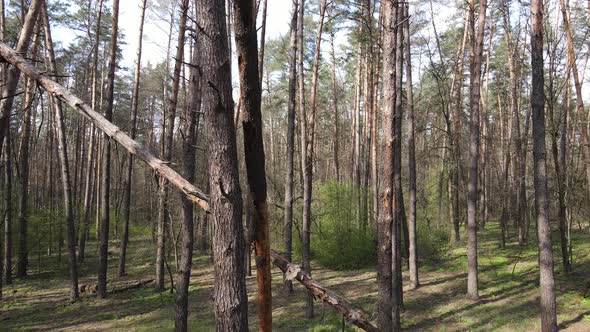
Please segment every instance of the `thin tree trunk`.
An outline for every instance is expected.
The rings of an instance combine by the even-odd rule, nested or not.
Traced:
[[[515,176],[518,189],[518,195],[516,219],[516,223],[518,227],[518,241],[522,246],[526,241],[525,221],[526,215],[526,189],[525,176],[526,168],[523,162],[523,157],[520,126],[520,111],[517,102],[517,87],[518,89],[516,70],[515,55],[516,49],[512,42],[509,13],[509,7],[504,0],[503,9],[502,8],[504,22],[505,38],[507,45],[509,74],[510,76],[510,104],[512,117],[513,121],[512,125],[514,131],[513,136],[513,140],[515,155],[514,163],[516,172]]]
[[[409,114],[410,125],[408,147],[408,157],[409,171],[408,175],[409,187],[408,193],[409,197],[409,216],[408,220],[409,232],[409,264],[410,286],[411,290],[417,288],[419,284],[417,261],[416,226],[416,172],[415,149],[415,120],[413,100],[412,81],[412,69],[410,43],[409,24],[409,3],[404,6],[404,18],[406,21],[403,26],[404,43],[404,47],[406,58],[406,95],[407,107]]]
[[[298,45],[297,40],[298,2],[298,0],[292,0],[292,16],[290,26],[289,72],[288,98],[287,121],[286,164],[285,200],[284,225],[284,255],[290,263],[292,259],[292,236],[293,214],[293,193],[294,171],[295,133],[295,127],[297,70],[297,49]],[[292,294],[293,290],[292,281],[287,279],[284,274],[284,289],[287,294]]]
[[[393,312],[394,317],[398,314],[394,311],[402,310],[403,306],[402,263],[402,257],[407,257],[406,253],[408,236],[403,197],[402,174],[402,130],[403,108],[402,92],[403,64],[403,32],[400,23],[403,22],[403,5],[398,4],[396,15],[397,15],[396,32],[395,79],[396,83],[394,123],[393,150],[393,189],[394,197],[392,202],[392,206],[394,217],[393,222],[392,251],[392,270],[395,275],[393,277],[393,295],[398,297],[394,302]],[[404,245],[402,249],[402,235],[403,233]]]
[[[104,151],[102,164],[103,168],[102,173],[102,189],[101,214],[99,255],[98,268],[97,296],[102,299],[106,298],[107,288],[108,244],[109,234],[110,212],[110,183],[111,165],[110,161],[111,157],[110,142],[110,138],[108,134],[103,134],[103,147]],[[119,0],[113,0],[111,42],[109,54],[109,64],[108,69],[106,99],[107,105],[105,111],[105,118],[108,122],[112,120],[112,116],[114,104],[114,86],[116,63],[118,28]]]
[[[53,100],[53,105],[55,113],[55,120],[58,142],[58,152],[61,165],[62,184],[63,188],[66,224],[67,230],[68,260],[68,264],[70,279],[70,301],[73,302],[79,300],[78,278],[78,270],[76,258],[76,244],[73,205],[72,192],[68,159],[64,117],[61,102],[52,96]],[[49,67],[52,74],[57,75],[57,70],[49,20],[47,9],[47,4],[44,0],[44,3],[41,14],[45,31],[45,45],[48,52],[49,63]]]
[[[198,0],[198,7],[204,15],[199,15],[197,22],[204,36],[219,36],[215,38],[202,38],[203,61],[202,68],[203,75],[209,82],[203,86],[205,124],[209,134],[208,147],[208,154],[210,193],[210,210],[214,219],[213,228],[213,248],[215,284],[214,291],[216,323],[218,331],[248,331],[248,317],[244,262],[244,239],[242,223],[242,195],[240,190],[235,130],[233,123],[233,102],[231,94],[231,69],[227,60],[229,56],[226,25],[224,20],[225,12],[222,0]]]
[[[120,277],[126,275],[125,267],[126,263],[126,259],[127,247],[129,239],[129,225],[130,217],[131,195],[132,182],[133,156],[130,152],[128,155],[128,160],[124,193],[124,205],[123,210],[124,218],[123,231],[120,248],[120,257],[118,271],[118,276]],[[130,130],[130,137],[135,140],[138,106],[141,66],[142,47],[144,20],[147,0],[143,0],[141,6],[141,10],[138,37],[138,44],[136,52],[136,56],[134,72],[133,92],[131,109]]]
[[[486,15],[487,0],[480,0],[478,17],[477,34],[475,28],[475,0],[471,0],[469,4],[470,8],[470,29],[472,38],[471,43],[472,54],[470,64],[470,106],[471,110],[470,115],[470,159],[467,212],[467,245],[468,267],[468,284],[467,295],[472,300],[479,300],[478,283],[477,235],[477,212],[479,168],[480,150],[480,117],[479,113],[480,109],[481,75],[481,61],[483,49],[483,43]]]
[[[180,6],[180,12],[179,27],[177,43],[177,49],[175,57],[175,63],[173,71],[173,77],[170,97],[166,112],[167,122],[166,124],[163,159],[169,162],[172,160],[172,156],[174,133],[174,128],[178,98],[180,79],[180,74],[184,52],[184,37],[186,29],[186,25],[188,8],[188,0],[183,0]],[[168,214],[167,204],[169,193],[168,185],[166,179],[160,180],[160,215],[158,219],[156,270],[156,290],[161,291],[165,289],[164,281],[165,279],[165,273],[164,264],[166,252],[165,247],[166,239],[166,221]]]
[[[13,210],[12,206],[13,202],[12,191],[12,183],[11,179],[13,178],[11,158],[11,141],[10,132],[7,132],[6,138],[5,161],[5,185],[4,200],[5,204],[4,206],[5,210],[4,221],[4,262],[3,260],[4,268],[4,283],[8,285],[12,284],[12,220]]]
[[[551,228],[549,220],[546,163],[544,97],[543,39],[543,5],[541,0],[532,0],[530,8],[531,12],[531,58],[532,80],[531,100],[533,124],[534,185],[535,189],[536,210],[539,256],[539,282],[541,310],[541,328],[543,332],[550,332],[557,331],[557,323],[553,268],[553,258],[551,242]]]
[[[264,148],[263,141],[263,128],[261,110],[261,90],[259,66],[262,67],[262,63],[258,64],[257,33],[255,16],[253,12],[254,4],[252,0],[234,0],[234,20],[236,48],[238,55],[238,62],[240,81],[242,116],[242,126],[244,134],[244,145],[247,180],[255,212],[253,216],[255,228],[255,243],[258,295],[258,323],[259,331],[272,331],[272,296],[271,287],[269,221],[269,216],[267,202],[267,191]]]
[[[331,46],[330,53],[332,65],[331,77],[332,79],[332,97],[333,119],[333,134],[332,138],[333,142],[332,154],[333,158],[333,166],[334,176],[337,181],[340,181],[339,147],[339,121],[338,98],[338,88],[336,74],[336,61],[334,43],[334,38],[335,32],[333,26],[330,32],[330,44]],[[333,18],[335,14],[334,13],[335,4],[333,1],[330,10],[330,17]]]
[[[185,135],[183,139],[183,175],[190,183],[194,183],[196,179],[195,175],[196,167],[197,122],[201,108],[201,84],[202,78],[199,69],[201,62],[199,47],[200,47],[200,36],[198,30],[194,31],[192,55],[189,73],[189,94],[184,123],[183,122]],[[192,260],[194,245],[194,216],[193,203],[187,198],[182,195],[182,228],[181,235],[182,239],[181,252],[181,259],[176,283],[175,330],[184,332],[188,330],[188,304],[189,288],[192,264]],[[195,13],[199,10],[195,7]]]
[[[10,138],[11,132],[9,127],[6,132],[6,144],[7,148],[5,150],[5,164],[4,182],[5,180],[4,193],[5,210],[4,221],[4,240],[3,265],[3,269],[0,273],[0,279],[2,278],[2,274],[4,274],[3,284],[12,284],[12,244],[13,240],[12,233],[12,182],[12,178],[11,145]],[[0,41],[5,42],[5,1],[3,0],[0,3]],[[6,81],[7,75],[7,65],[3,63],[0,67],[0,78],[3,85]],[[0,283],[0,297],[2,286]]]

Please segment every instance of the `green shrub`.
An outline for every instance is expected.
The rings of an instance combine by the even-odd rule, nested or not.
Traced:
[[[425,222],[418,222],[416,231],[417,235],[417,248],[419,261],[434,262],[439,262],[441,259],[448,245],[448,229],[443,227],[439,228],[430,227]]]
[[[313,258],[325,267],[335,269],[355,269],[370,265],[375,263],[375,250],[374,235],[370,226],[366,224],[366,218],[361,218],[360,226],[355,219],[355,194],[351,185],[334,182],[317,185],[316,202],[314,208],[316,219],[313,230],[311,244]],[[365,212],[361,211],[361,216],[366,216]]]

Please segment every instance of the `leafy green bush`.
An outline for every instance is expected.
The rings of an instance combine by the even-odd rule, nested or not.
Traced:
[[[416,231],[417,235],[417,248],[419,261],[436,262],[440,261],[448,245],[448,229],[444,227],[438,228],[431,227],[423,222],[418,222]]]
[[[313,229],[311,244],[313,257],[324,267],[335,269],[354,269],[374,264],[376,256],[374,239],[374,235],[370,225],[366,224],[366,218],[361,218],[359,225],[355,219],[355,203],[359,193],[355,193],[351,185],[334,182],[317,185],[317,200],[314,209],[316,216],[316,222]],[[361,216],[366,216],[365,212],[361,211]]]

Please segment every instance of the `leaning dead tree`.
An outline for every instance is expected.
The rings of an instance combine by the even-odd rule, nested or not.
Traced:
[[[161,176],[166,178],[170,183],[184,193],[187,198],[194,202],[205,211],[209,210],[208,197],[165,163],[165,162],[158,158],[143,145],[134,140],[118,127],[108,120],[101,114],[92,110],[92,108],[78,97],[61,85],[42,74],[42,72],[4,43],[0,42],[0,56],[7,62],[13,65],[35,81],[55,97],[69,105],[95,125],[112,139],[120,144],[131,153],[142,160]]]
[[[109,121],[100,113],[93,111],[91,107],[64,87],[46,76],[42,72],[4,43],[0,41],[0,57],[5,61],[15,66],[26,75],[35,81],[54,97],[67,104],[90,121],[95,126],[101,130],[113,140],[122,145],[127,151],[143,161],[161,176],[178,189],[190,200],[207,212],[209,208],[208,197],[174,170],[148,150],[148,148],[133,139],[118,127]],[[314,297],[321,300],[335,309],[351,323],[367,331],[379,331],[376,327],[369,322],[368,315],[362,311],[354,308],[348,301],[340,298],[313,280],[294,265],[290,265],[286,259],[275,252],[271,250],[271,258],[274,265],[278,267],[290,277],[298,281],[307,288]]]

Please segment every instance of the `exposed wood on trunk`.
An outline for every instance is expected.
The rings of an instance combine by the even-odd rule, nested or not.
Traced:
[[[262,63],[258,64],[257,33],[253,0],[234,0],[234,20],[236,48],[238,55],[238,62],[241,94],[240,99],[242,110],[242,126],[244,134],[244,151],[249,194],[252,200],[254,212],[252,216],[255,227],[255,245],[258,293],[258,323],[259,331],[272,331],[272,300],[270,262],[269,214],[267,200],[267,191],[264,148],[263,141],[263,127],[261,109],[261,88],[259,66],[262,67]]]

